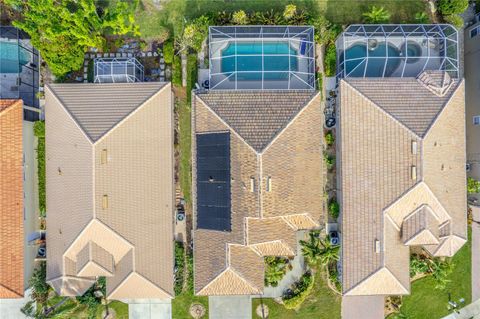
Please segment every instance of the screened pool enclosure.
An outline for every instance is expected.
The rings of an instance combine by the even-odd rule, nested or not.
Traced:
[[[132,57],[133,58],[98,58],[94,60],[94,83],[109,83],[142,82],[144,79],[144,67],[137,59]]]
[[[456,29],[450,25],[445,24],[427,25],[405,25],[350,25],[336,41],[337,53],[337,76],[342,77],[415,77],[425,70],[442,70],[448,72],[451,77],[459,77],[458,50],[458,35]]]
[[[315,67],[314,32],[313,27],[307,26],[211,26],[209,30],[209,48],[210,66],[209,85],[211,90],[237,90],[242,89],[255,90],[284,89],[305,89],[310,90],[315,88]]]

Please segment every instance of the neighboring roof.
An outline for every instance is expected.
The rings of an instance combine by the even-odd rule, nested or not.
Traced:
[[[52,92],[60,101],[67,111],[73,116],[77,123],[94,143],[96,141],[129,114],[140,106],[168,83],[166,82],[142,82],[140,83],[107,83],[100,85],[96,84],[78,84],[74,85],[64,84],[49,84],[48,86]]]
[[[281,93],[265,91],[234,91],[226,92],[212,91],[207,94],[198,94],[199,98],[237,133],[252,147],[258,152],[261,152],[272,140],[297,114],[316,94],[316,92],[308,91],[282,91]]]
[[[47,226],[51,231],[47,233],[48,256],[47,271],[47,280],[61,295],[81,295],[97,276],[107,276],[107,297],[111,299],[130,299],[140,298],[161,299],[173,297],[173,237],[172,216],[174,207],[173,154],[173,110],[170,85],[165,83],[132,83],[128,84],[101,84],[46,86],[46,143],[47,205],[48,209]],[[138,289],[140,283],[144,289]]]
[[[24,241],[23,218],[23,156],[22,135],[23,113],[23,104],[21,100],[0,100],[0,239],[0,299],[7,298],[19,298],[23,297],[24,291],[23,257]]]
[[[297,250],[296,230],[315,228],[319,226],[323,217],[322,196],[323,183],[321,154],[322,146],[322,131],[318,129],[323,123],[323,116],[320,107],[320,97],[318,93],[285,91],[271,92],[210,92],[197,94],[193,100],[193,126],[196,137],[217,132],[230,132],[229,149],[230,175],[231,231],[219,231],[201,228],[198,221],[198,204],[204,202],[195,185],[201,171],[196,160],[197,146],[195,137],[193,143],[194,252],[195,293],[201,295],[225,295],[262,294],[264,287],[264,256],[294,256]],[[213,191],[212,196],[221,196]]]
[[[343,233],[342,262],[343,292],[348,295],[405,294],[409,291],[409,245],[420,245],[436,256],[450,256],[463,245],[462,241],[466,239],[465,141],[464,88],[463,81],[455,79],[446,92],[433,93],[430,78],[424,74],[416,78],[357,79],[349,78],[341,81],[340,86],[339,183]]]

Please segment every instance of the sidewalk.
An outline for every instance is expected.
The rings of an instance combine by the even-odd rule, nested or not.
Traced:
[[[461,309],[460,309],[459,313],[454,313],[442,318],[443,319],[480,319],[480,300],[475,301],[475,302],[468,305]]]

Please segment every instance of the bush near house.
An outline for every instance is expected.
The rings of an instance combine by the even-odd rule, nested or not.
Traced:
[[[197,81],[197,75],[198,71],[197,62],[197,55],[195,54],[190,54],[187,59],[187,103],[190,104],[191,100],[191,90],[195,88],[195,84]]]
[[[269,256],[265,258],[265,274],[264,281],[266,286],[270,286],[274,287],[278,286],[278,284],[283,278],[287,271],[287,259],[279,257]]]
[[[299,308],[311,292],[313,288],[314,281],[314,277],[311,272],[307,272],[303,274],[299,281],[294,284],[289,292],[285,294],[282,298],[284,305],[286,309],[295,309]]]
[[[437,5],[438,10],[443,14],[441,15],[447,15],[458,14],[462,13],[467,9],[469,0],[438,0]]]
[[[328,146],[332,146],[335,142],[335,137],[332,131],[328,131],[325,135],[325,141],[327,145]]]
[[[178,295],[182,293],[184,285],[185,273],[185,250],[183,244],[184,243],[175,242],[175,285],[174,289],[175,291],[175,295]]]
[[[444,21],[454,26],[459,29],[461,29],[464,25],[464,21],[462,17],[457,14],[451,14],[453,15],[448,15],[444,16]]]
[[[329,155],[328,153],[324,152],[324,161],[328,170],[332,170],[335,164],[335,156],[333,155]]]
[[[164,59],[166,64],[171,64],[173,63],[174,55],[174,45],[173,40],[169,39],[163,43],[163,51]]]
[[[181,86],[182,84],[182,71],[181,60],[179,56],[177,55],[175,55],[173,59],[172,74],[172,83],[177,86]]]
[[[470,177],[468,177],[467,180],[467,192],[470,194],[480,193],[480,181],[474,179]]]
[[[328,205],[328,209],[329,213],[332,218],[337,219],[339,216],[340,208],[339,204],[335,198],[334,198],[332,199],[331,199]]]
[[[45,154],[45,122],[41,121],[34,122],[34,134],[37,138],[37,171],[38,185],[39,203],[39,207],[41,216],[44,216],[46,211],[46,177]]]
[[[232,16],[232,22],[237,25],[244,25],[248,24],[249,20],[247,15],[244,10],[241,10],[234,12]]]
[[[335,76],[336,72],[336,48],[334,43],[331,43],[327,45],[324,65],[325,63],[325,74],[328,78],[329,77]]]

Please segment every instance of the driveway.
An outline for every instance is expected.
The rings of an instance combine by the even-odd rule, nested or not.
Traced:
[[[384,296],[345,296],[342,298],[342,302],[341,309],[342,319],[384,319]]]
[[[252,319],[252,307],[251,296],[209,296],[209,319]]]
[[[172,319],[172,313],[171,300],[165,300],[165,301],[142,299],[138,299],[134,300],[128,300],[129,310],[129,319]]]

